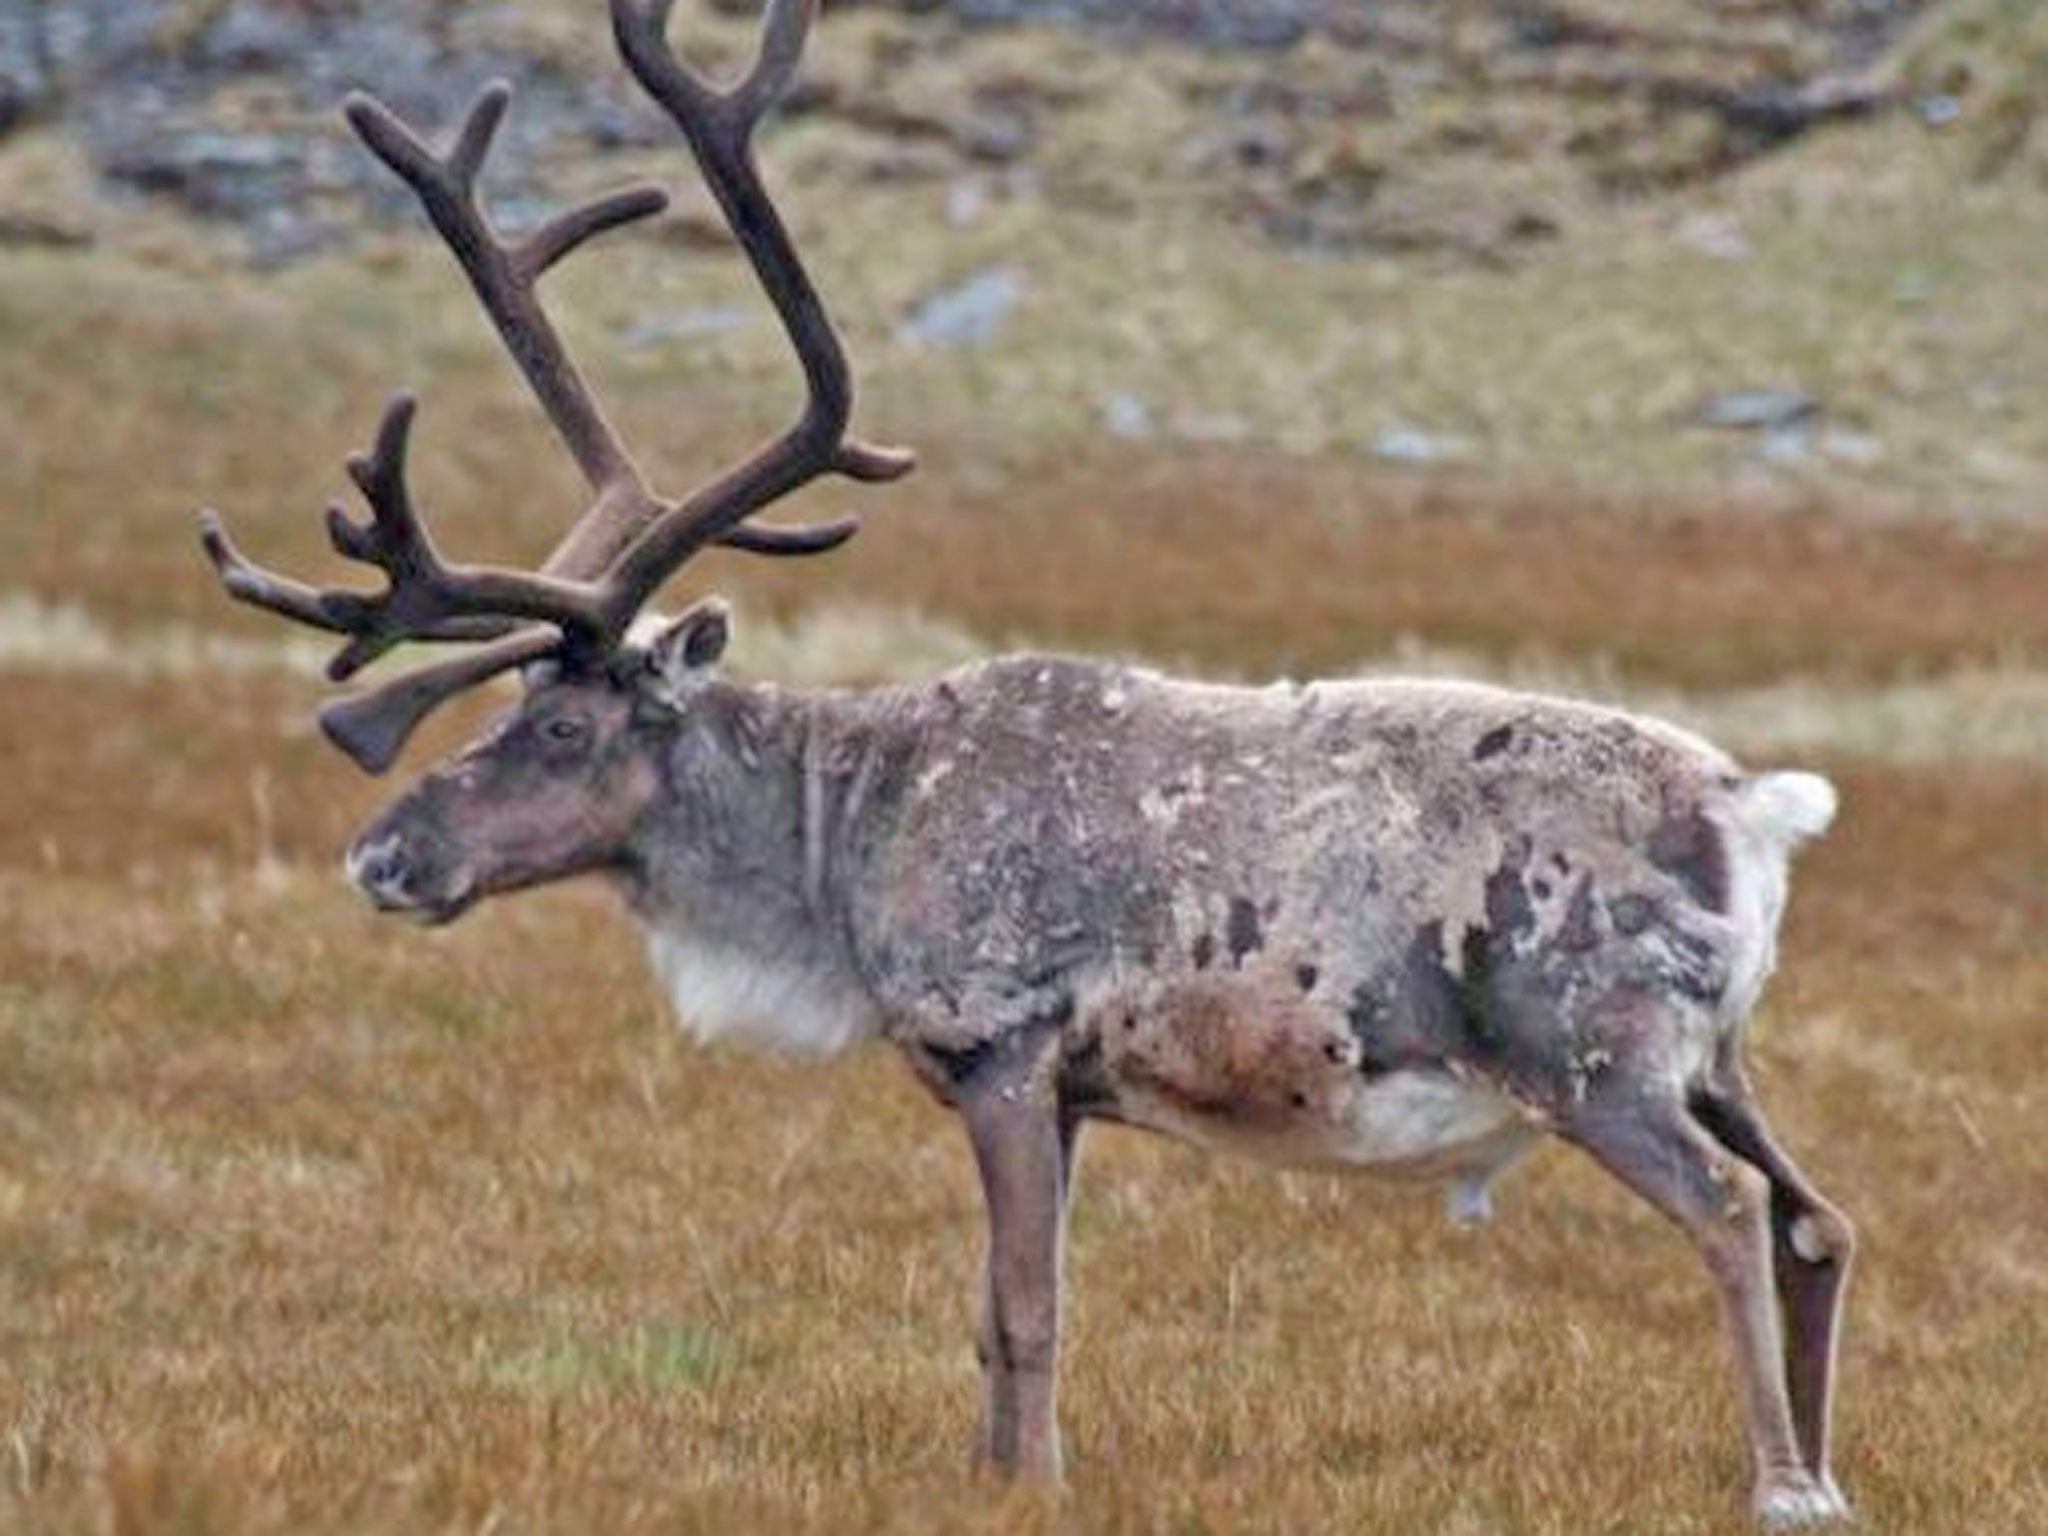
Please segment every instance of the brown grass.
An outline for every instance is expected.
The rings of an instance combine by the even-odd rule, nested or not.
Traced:
[[[0,1526],[36,1531],[639,1530],[1737,1532],[1745,1477],[1720,1340],[1699,1266],[1656,1218],[1562,1151],[1512,1178],[1498,1225],[1477,1236],[1446,1231],[1432,1192],[1256,1168],[1117,1132],[1093,1136],[1077,1211],[1066,1419],[1077,1465],[1064,1502],[998,1495],[961,1475],[975,1392],[968,1331],[980,1217],[960,1139],[883,1052],[821,1070],[690,1050],[669,1031],[619,915],[593,890],[522,897],[435,936],[377,922],[340,888],[332,856],[381,788],[349,777],[307,728],[308,681],[288,674],[102,674],[22,663],[3,675],[14,746],[0,853]],[[1780,1127],[1867,1233],[1846,1361],[1842,1467],[1873,1532],[2025,1532],[2048,1504],[2032,1443],[2048,1398],[2048,1239],[2038,1022],[2048,1014],[2048,780],[2027,767],[1837,763],[1845,825],[1807,861],[1756,1055]],[[1140,469],[1115,517],[1057,541],[1050,506],[1026,510],[1055,594],[1120,562],[1212,572],[1255,530],[1230,483],[1169,529],[1159,480]],[[1681,616],[1745,590],[1736,558],[1703,580],[1686,535],[1639,516],[1559,522],[1531,512],[1519,550],[1595,580],[1620,548]],[[1987,552],[1976,606],[1927,580],[1927,630],[1962,652],[2005,642],[2007,577]],[[1882,670],[1909,629],[1872,577],[1838,588],[1842,667]],[[1411,511],[1380,529],[1383,551],[1461,530],[1507,560],[1509,521]],[[1249,642],[1305,647],[1315,610],[1282,615],[1276,594],[1239,609]],[[1785,551],[1833,524],[1764,523],[1745,581],[1767,594]],[[1792,653],[1804,609],[1759,598],[1745,612],[1759,654]],[[1420,590],[1416,624],[1449,630],[1465,599],[1453,585]],[[870,553],[863,581],[917,596],[926,571]],[[939,544],[954,570],[987,558],[969,510]],[[1158,650],[1199,650],[1146,598]],[[1000,625],[1001,600],[968,590],[947,605]],[[1283,545],[1313,591],[1316,531]]]
[[[2048,542],[2017,530],[1989,533],[1926,520],[1882,523],[1732,497],[1652,498],[1555,486],[1402,478],[1344,463],[1259,452],[1091,453],[1082,449],[986,489],[965,480],[957,460],[934,473],[915,512],[878,512],[869,542],[844,562],[849,589],[967,620],[996,636],[1145,651],[1240,675],[1342,669],[1415,634],[1498,657],[1526,650],[1605,655],[1631,674],[1717,688],[1803,671],[1880,678],[1993,659],[2040,656],[2048,646]],[[770,604],[795,600],[806,578],[794,570],[747,571],[749,589]]]
[[[435,937],[379,924],[324,871],[348,820],[370,797],[307,741],[289,681],[99,686],[27,674],[7,679],[21,746],[0,840],[0,1262],[7,1459],[0,1523],[33,1530],[730,1529],[1737,1531],[1744,1470],[1706,1285],[1676,1236],[1571,1156],[1550,1152],[1508,1184],[1501,1222],[1479,1236],[1445,1231],[1431,1193],[1245,1166],[1117,1132],[1094,1137],[1077,1212],[1067,1415],[1078,1468],[1064,1504],[998,1498],[959,1477],[974,1393],[967,1331],[979,1216],[959,1138],[884,1053],[818,1070],[689,1050],[670,1033],[608,900],[583,890],[518,900]],[[2048,782],[2012,769],[1909,773],[1841,763],[1847,823],[1804,868],[1782,980],[1761,1030],[1760,1071],[1785,1132],[1866,1229],[1848,1356],[1842,1465],[1874,1532],[2026,1531],[2048,1495],[2030,1448],[2048,1393],[2038,1023],[2048,1010]],[[252,813],[254,773],[270,774],[268,835]]]

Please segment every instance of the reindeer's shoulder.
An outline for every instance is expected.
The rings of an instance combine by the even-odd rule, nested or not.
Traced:
[[[1153,676],[1141,669],[1110,660],[1037,652],[1011,652],[953,668],[923,686],[921,691],[934,705],[979,709],[1042,706],[1048,702],[1095,694],[1118,683]]]

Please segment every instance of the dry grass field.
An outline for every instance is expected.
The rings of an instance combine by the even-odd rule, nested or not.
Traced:
[[[1708,1282],[1681,1238],[1572,1153],[1549,1149],[1506,1180],[1493,1226],[1452,1231],[1433,1190],[1261,1168],[1113,1130],[1088,1139],[1074,1220],[1064,1408],[1072,1481],[1064,1497],[1002,1492],[967,1476],[981,1216],[964,1140],[883,1049],[821,1068],[693,1049],[669,1026],[621,913],[595,888],[522,896],[430,935],[372,916],[335,869],[350,828],[384,795],[315,739],[307,651],[222,604],[197,555],[190,512],[210,500],[266,558],[317,564],[317,510],[391,385],[426,385],[417,478],[452,546],[530,555],[570,505],[569,484],[433,252],[396,242],[270,279],[235,272],[190,232],[133,227],[91,253],[0,252],[0,1531],[151,1533],[503,1532],[1739,1533],[1748,1473]],[[1304,261],[1172,222],[1039,226],[1017,212],[951,240],[917,189],[799,221],[852,333],[874,434],[913,439],[927,463],[899,490],[838,495],[873,512],[867,533],[826,568],[713,570],[742,603],[739,663],[779,676],[860,682],[1020,643],[1116,651],[1222,676],[1447,666],[1645,702],[1708,727],[1749,758],[1826,770],[1845,793],[1838,829],[1804,859],[1754,1058],[1778,1128],[1864,1232],[1845,1355],[1838,1469],[1872,1536],[2025,1536],[2048,1527],[2048,841],[2047,202],[2035,180],[1970,181],[1967,150],[1881,128],[1715,191],[1758,247],[1740,271],[1674,248],[1666,221],[1626,207],[1511,273]],[[790,384],[767,328],[647,352],[619,340],[632,315],[742,298],[733,272],[629,240],[609,271],[569,277],[564,308],[633,431],[678,484],[778,415]],[[1849,398],[1889,445],[1881,463],[1776,467],[1668,421],[1700,388],[1786,375]],[[920,285],[1014,246],[1035,275],[1018,330],[984,353],[926,354],[892,329]],[[1461,468],[1404,470],[1356,451],[1374,424],[1452,411],[1482,452]],[[1096,423],[1104,386],[1237,428],[1112,442]],[[65,180],[48,145],[0,173],[0,198]]]
[[[307,679],[290,670],[218,669],[143,633],[128,664],[23,650],[4,671],[11,790],[0,808],[0,1427],[0,1526],[35,1531],[653,1530],[1710,1532],[1739,1530],[1744,1465],[1705,1279],[1676,1235],[1569,1154],[1550,1152],[1508,1182],[1499,1222],[1475,1234],[1446,1229],[1433,1192],[1245,1166],[1113,1131],[1092,1138],[1076,1215],[1067,1409],[1076,1470],[1064,1502],[997,1496],[962,1476],[975,1389],[968,1339],[980,1217],[961,1138],[884,1053],[817,1069],[692,1050],[672,1033],[610,900],[593,890],[524,897],[432,937],[374,919],[332,868],[350,822],[377,797],[309,736]],[[2027,1532],[2048,1507],[2036,1440],[2048,1399],[2048,1178],[2041,1029],[2048,1012],[2048,791],[2035,734],[1988,735],[1975,762],[1937,747],[1956,727],[1933,683],[1862,756],[1808,751],[1846,790],[1843,827],[1807,861],[1756,1054],[1781,1126],[1866,1230],[1847,1357],[1841,1462],[1873,1532]],[[1660,533],[1636,527],[1638,576],[1704,603],[1767,650],[1782,588],[1793,612],[1839,595],[1844,667],[1895,665],[1869,575],[1679,550],[1650,565]],[[1961,652],[2013,643],[1979,550],[1921,529],[1915,580],[1985,593],[1981,633],[1951,618]],[[1153,465],[1162,492],[1180,478],[1183,541],[1238,569],[1244,511],[1185,468]],[[1437,514],[1436,538],[1474,540],[1466,581],[1510,603],[1517,578],[1484,507]],[[1828,735],[1859,690],[1847,681],[1748,729]],[[966,535],[929,558],[963,582],[992,562]],[[1380,541],[1365,528],[1340,553],[1370,574]],[[1838,522],[1815,518],[1802,535],[1862,547]],[[2041,580],[2039,555],[2013,553],[2010,581]],[[1538,636],[1564,652],[1584,613]],[[1671,693],[1705,712],[1738,694]],[[1286,646],[1287,624],[1268,612],[1262,644]]]

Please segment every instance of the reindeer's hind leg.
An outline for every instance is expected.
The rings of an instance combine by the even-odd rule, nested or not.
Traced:
[[[1787,1335],[1786,1373],[1793,1414],[1808,1469],[1830,1489],[1834,1487],[1829,1469],[1830,1409],[1842,1298],[1854,1248],[1854,1229],[1846,1217],[1820,1194],[1774,1140],[1740,1067],[1731,1067],[1697,1090],[1690,1104],[1694,1115],[1723,1146],[1763,1171],[1769,1180],[1775,1278]]]
[[[1610,1076],[1592,1097],[1574,1107],[1559,1129],[1626,1184],[1682,1227],[1697,1244],[1717,1285],[1734,1344],[1756,1473],[1755,1507],[1760,1518],[1773,1528],[1818,1523],[1847,1513],[1836,1496],[1807,1467],[1800,1450],[1787,1393],[1782,1338],[1773,1278],[1769,1177],[1713,1137],[1678,1102],[1656,1086]]]

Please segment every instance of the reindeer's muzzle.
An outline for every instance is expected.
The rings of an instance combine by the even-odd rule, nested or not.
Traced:
[[[392,832],[380,833],[374,828],[351,847],[345,864],[349,878],[382,911],[400,913],[434,925],[450,921],[472,904],[477,894],[475,879],[449,849],[440,848],[434,840]]]

